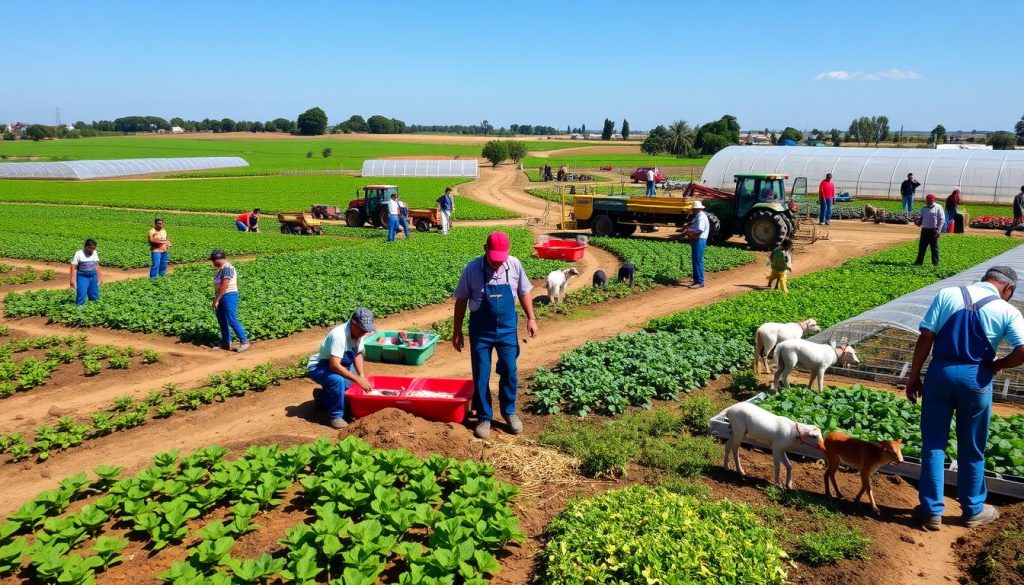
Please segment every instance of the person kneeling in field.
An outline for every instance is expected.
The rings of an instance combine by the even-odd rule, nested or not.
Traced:
[[[373,389],[365,375],[364,364],[364,337],[375,330],[374,319],[371,311],[366,308],[358,308],[352,315],[349,321],[332,329],[323,340],[318,351],[309,357],[307,376],[322,386],[313,391],[313,397],[316,404],[327,410],[330,426],[338,430],[348,425],[344,417],[345,393],[353,383],[358,384],[365,392]]]

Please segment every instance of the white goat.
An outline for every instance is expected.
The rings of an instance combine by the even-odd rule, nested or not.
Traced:
[[[579,271],[574,266],[567,269],[553,271],[547,276],[546,283],[547,292],[551,304],[559,304],[564,301],[568,281],[574,276],[579,275]]]
[[[792,339],[801,339],[806,332],[817,333],[822,330],[814,318],[799,322],[789,323],[779,323],[771,322],[762,324],[757,330],[755,337],[755,360],[754,367],[756,372],[760,372],[762,365],[766,374],[771,372],[769,360],[771,353],[778,343]]]
[[[797,365],[812,372],[808,386],[814,390],[816,381],[818,390],[823,389],[826,370],[836,364],[840,366],[855,365],[860,363],[853,346],[843,343],[836,347],[834,340],[831,344],[821,344],[802,339],[793,339],[777,344],[775,351],[775,356],[777,369],[773,383],[773,389],[778,391],[781,386],[789,387],[788,376]]]
[[[817,426],[800,424],[788,418],[773,414],[751,403],[742,402],[729,407],[725,413],[731,428],[731,434],[726,444],[723,466],[725,470],[729,470],[729,455],[733,454],[736,469],[742,476],[746,475],[739,461],[739,448],[743,439],[748,436],[757,442],[770,446],[775,464],[775,486],[792,488],[792,466],[785,452],[801,443],[823,450],[824,443],[821,431]],[[785,485],[780,482],[780,466],[785,464],[787,472]]]

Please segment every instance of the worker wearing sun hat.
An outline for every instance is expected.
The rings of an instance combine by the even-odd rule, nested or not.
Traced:
[[[933,266],[939,266],[939,250],[938,243],[942,229],[945,224],[945,214],[942,206],[936,204],[936,195],[929,193],[926,197],[926,204],[921,210],[919,224],[921,229],[918,254],[915,264],[922,266],[926,248],[931,248],[931,258]]]
[[[467,306],[470,311],[469,334],[472,372],[475,390],[473,403],[477,418],[476,435],[483,439],[488,439],[493,415],[489,385],[493,352],[497,354],[496,370],[499,377],[499,406],[509,432],[517,435],[522,429],[522,423],[515,411],[518,385],[516,360],[519,354],[515,301],[517,297],[528,320],[527,328],[531,337],[537,334],[537,324],[530,295],[532,286],[520,261],[510,254],[510,241],[507,233],[493,232],[488,237],[484,247],[484,254],[467,264],[455,291],[454,328],[452,343],[455,350],[461,353],[464,343],[462,328]]]
[[[310,356],[307,367],[307,376],[322,387],[313,390],[314,401],[327,411],[330,427],[337,429],[345,427],[348,423],[344,420],[346,391],[354,382],[367,392],[372,389],[364,370],[365,337],[376,329],[372,312],[366,308],[357,308],[347,322],[332,329],[321,343],[318,352]]]
[[[710,233],[710,222],[702,201],[694,201],[692,208],[694,214],[690,222],[685,229],[686,236],[691,246],[691,263],[693,278],[690,288],[704,288],[704,255]]]

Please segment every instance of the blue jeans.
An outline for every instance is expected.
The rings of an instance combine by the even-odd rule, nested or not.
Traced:
[[[404,233],[405,238],[408,239],[409,237],[409,231],[407,219],[405,216],[399,215],[399,224]]]
[[[233,330],[242,344],[247,343],[248,339],[246,331],[238,319],[237,313],[239,298],[238,292],[230,292],[223,295],[216,310],[216,314],[219,325],[222,345],[230,345],[231,341],[231,331]]]
[[[387,242],[393,242],[399,226],[399,217],[396,215],[389,215],[388,222],[388,231]]]
[[[914,198],[913,195],[908,196],[903,194],[902,199],[902,208],[903,212],[909,213],[913,213],[913,202]]]
[[[245,231],[245,232],[249,231],[249,229],[248,225],[241,221],[237,220],[236,220],[235,224],[237,229],[240,231]]]
[[[992,373],[986,367],[972,364],[955,364],[933,360],[926,375],[922,400],[921,428],[922,436],[922,457],[919,496],[922,511],[928,515],[938,516],[943,514],[943,469],[951,422],[955,413],[956,423],[958,474],[958,499],[965,516],[973,516],[981,511],[987,495],[987,488],[984,478],[985,453],[992,399]]]
[[[151,263],[150,278],[154,279],[158,276],[165,276],[167,269],[169,256],[167,251],[161,252],[152,251],[151,254]]]
[[[819,205],[820,209],[819,214],[819,224],[827,224],[831,221],[833,206],[833,200],[829,199],[819,198]]]
[[[698,239],[691,242],[691,261],[693,272],[693,284],[704,284],[704,254],[707,243],[707,239]]]
[[[656,196],[656,189],[654,181],[646,181],[646,197],[652,197]]]
[[[489,384],[492,362],[492,350],[497,353],[497,361],[496,372],[499,377],[499,404],[501,413],[506,417],[515,413],[518,382],[516,361],[519,354],[519,346],[513,335],[511,342],[495,341],[493,335],[488,335],[486,339],[481,339],[470,333],[471,366],[475,389],[473,403],[479,422],[492,420],[493,414]]]
[[[345,393],[352,382],[330,369],[330,360],[321,360],[307,369],[307,376],[323,388],[319,391],[314,390],[313,396],[316,403],[327,411],[331,420],[343,418],[345,411]],[[354,373],[354,366],[350,366],[349,371]]]
[[[76,305],[81,306],[86,304],[86,298],[90,301],[99,301],[99,279],[97,273],[88,273],[76,272],[76,290],[75,301]]]

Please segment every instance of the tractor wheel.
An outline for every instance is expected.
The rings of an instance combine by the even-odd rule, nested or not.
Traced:
[[[781,215],[765,210],[758,210],[751,214],[746,223],[745,235],[748,245],[755,250],[769,250],[789,235],[788,224]]]
[[[280,232],[283,234],[290,234],[290,228],[287,224],[282,224],[280,227]]]
[[[633,235],[637,230],[638,226],[634,224],[620,224],[616,226],[616,235],[623,237],[628,237]]]
[[[293,235],[303,235],[303,229],[302,227],[297,225],[293,225],[290,229],[290,233]]]
[[[387,228],[389,224],[389,214],[386,205],[379,210],[378,215],[376,219],[375,226]]]
[[[716,214],[709,212],[705,212],[709,222],[710,232],[708,237],[710,241],[717,243],[724,242],[729,236],[723,232],[720,218]]]
[[[599,214],[592,219],[591,224],[591,231],[594,236],[603,237],[607,237],[613,235],[616,231],[616,223],[611,217],[605,214]]]
[[[347,211],[345,218],[346,224],[349,227],[361,227],[365,224],[365,220],[362,215],[362,213],[357,209],[351,209]]]
[[[322,227],[318,227],[313,230],[313,235],[324,235],[324,231]]]

